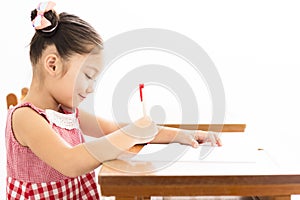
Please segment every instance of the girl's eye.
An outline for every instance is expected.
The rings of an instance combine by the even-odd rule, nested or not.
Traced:
[[[93,78],[87,74],[85,74],[86,78],[91,79]]]

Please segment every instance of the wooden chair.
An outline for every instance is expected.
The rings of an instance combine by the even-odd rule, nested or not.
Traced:
[[[21,89],[21,96],[20,100],[23,100],[25,96],[26,96],[28,92],[28,88],[26,87],[25,87]]]
[[[17,94],[16,96],[14,93],[10,93],[6,96],[7,108],[8,109],[13,106],[17,105],[19,101],[18,100]],[[20,100],[21,100],[26,96],[28,92],[28,88],[27,87],[23,87],[21,90],[21,95]]]
[[[7,108],[8,110],[9,108],[18,104],[18,100],[16,95],[14,93],[10,93],[6,96]]]

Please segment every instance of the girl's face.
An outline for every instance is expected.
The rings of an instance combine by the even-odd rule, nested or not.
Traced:
[[[76,55],[72,56],[66,64],[65,67],[67,71],[65,75],[61,79],[59,90],[60,90],[60,98],[59,102],[64,106],[68,108],[74,108],[78,106],[90,93],[94,92],[94,86],[96,79],[100,72],[102,65],[102,56],[101,52],[96,54],[82,55]]]

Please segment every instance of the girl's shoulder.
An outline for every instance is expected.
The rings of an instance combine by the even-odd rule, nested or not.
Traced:
[[[24,112],[33,111],[37,114],[42,115],[44,117],[46,117],[45,110],[39,108],[32,104],[33,103],[27,102],[23,102],[25,103],[21,103],[13,107],[9,110],[9,114],[12,115],[16,112]]]
[[[10,117],[12,126],[29,126],[30,124],[32,128],[35,127],[39,127],[39,125],[37,124],[45,123],[45,121],[52,126],[55,125],[56,128],[70,130],[75,129],[79,129],[79,117],[78,115],[79,111],[77,107],[74,111],[75,112],[60,112],[50,109],[46,109],[44,110],[37,107],[31,103],[27,102],[26,102],[12,108],[10,112],[11,112]],[[28,123],[24,124],[27,120]],[[15,127],[12,127],[13,131]]]
[[[34,127],[33,126],[34,124],[38,124],[42,121],[47,121],[48,124],[49,122],[45,113],[45,111],[37,107],[30,103],[26,102],[27,103],[22,103],[17,105],[9,110],[8,115],[7,125],[7,129],[12,131],[15,137],[19,143],[25,146],[26,146],[22,138],[25,134],[25,130],[29,130]]]
[[[26,118],[30,118],[33,116],[39,116],[39,118],[41,117],[47,121],[49,122],[48,118],[46,114],[45,110],[39,108],[29,102],[25,102],[17,105],[10,109],[8,113],[8,118],[10,118],[13,123],[16,120],[14,119],[18,119],[22,121],[26,119]],[[34,119],[33,117],[32,120]]]

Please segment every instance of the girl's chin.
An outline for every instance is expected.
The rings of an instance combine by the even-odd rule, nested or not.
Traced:
[[[61,108],[66,111],[69,112],[73,112],[79,105],[79,103],[75,102],[74,102],[70,105],[61,105]]]

